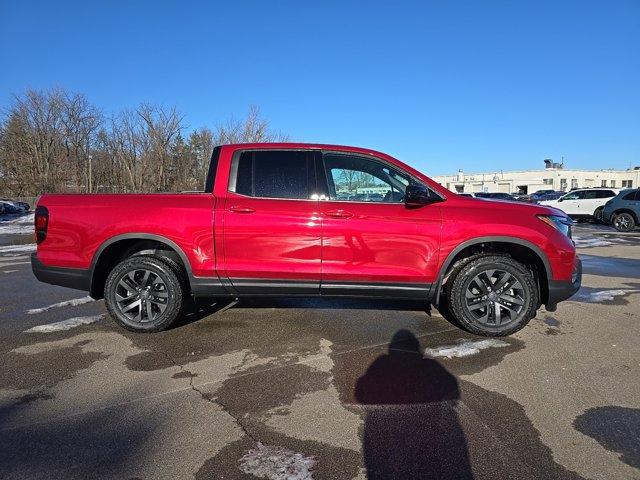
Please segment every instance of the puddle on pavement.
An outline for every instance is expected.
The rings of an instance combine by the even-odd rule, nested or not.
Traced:
[[[78,372],[91,367],[94,363],[108,357],[102,353],[93,351],[85,352],[82,348],[88,341],[82,341],[68,347],[54,348],[50,350],[34,353],[9,352],[4,354],[3,366],[0,370],[0,387],[7,387],[15,389],[28,389],[40,386],[50,387],[65,379],[72,377]]]
[[[215,307],[205,309],[192,318],[193,322],[167,331],[148,335],[121,331],[137,348],[148,351],[131,357],[126,365],[133,370],[157,370],[173,365],[172,361],[184,364],[240,350],[247,350],[258,357],[295,360],[297,356],[301,356],[317,350],[320,338],[332,342],[334,352],[369,345],[386,343],[396,329],[401,327],[408,328],[420,335],[428,335],[438,331],[455,329],[442,318],[427,316],[423,306],[410,305],[394,302],[390,304],[348,301],[329,302],[321,299],[300,299],[289,303],[282,300],[252,301],[221,312]],[[112,331],[113,326],[106,322],[100,328]],[[413,310],[391,310],[395,308],[410,306]]]
[[[557,327],[559,326],[561,322],[555,318],[550,316],[546,316],[543,321],[546,325],[553,327]]]
[[[603,406],[589,409],[574,420],[574,427],[580,432],[594,439],[606,450],[617,453],[621,461],[635,468],[640,469],[640,409],[617,406]]]

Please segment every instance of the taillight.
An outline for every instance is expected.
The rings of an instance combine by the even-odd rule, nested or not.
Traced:
[[[45,240],[47,232],[49,216],[49,213],[47,208],[43,206],[38,206],[35,211],[35,215],[34,219],[35,229],[36,242],[39,244]]]

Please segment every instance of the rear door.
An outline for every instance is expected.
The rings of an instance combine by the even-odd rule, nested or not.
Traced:
[[[594,215],[597,209],[603,207],[606,203],[608,201],[616,196],[616,192],[612,190],[606,189],[600,189],[596,191],[596,199],[593,205],[593,210],[591,211],[591,215]]]
[[[333,295],[363,295],[425,298],[436,275],[437,253],[440,241],[441,207],[438,203],[418,208],[407,208],[404,203],[404,192],[407,184],[420,182],[406,173],[374,157],[340,152],[324,152],[318,163],[320,168],[317,174],[320,186],[324,186],[326,197],[320,203],[323,227],[322,266],[321,293]]]
[[[275,294],[282,293],[319,294],[321,250],[321,224],[319,220],[313,153],[308,151],[282,150],[237,151],[232,159],[228,189],[223,216],[223,246],[224,270],[235,290],[241,294]]]
[[[595,190],[586,190],[582,192],[582,197],[579,204],[580,215],[590,216],[594,214],[595,210],[606,202],[600,197],[601,194],[599,190],[593,189]]]

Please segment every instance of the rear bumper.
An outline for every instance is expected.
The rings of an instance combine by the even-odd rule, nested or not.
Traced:
[[[43,265],[38,259],[35,252],[31,256],[32,271],[37,279],[42,282],[74,289],[90,291],[90,274],[89,270],[55,267]]]
[[[582,262],[577,256],[574,269],[573,278],[570,280],[550,280],[548,288],[549,292],[547,302],[545,306],[547,310],[551,311],[555,310],[557,303],[568,299],[576,293],[580,289],[582,276]]]
[[[612,223],[613,217],[613,209],[609,210],[605,207],[603,210],[602,217],[603,222],[608,224]]]

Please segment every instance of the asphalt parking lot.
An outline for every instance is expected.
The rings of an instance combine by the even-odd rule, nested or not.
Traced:
[[[246,301],[236,305],[201,303],[179,328],[156,334],[133,334],[120,329],[106,316],[103,301],[89,301],[84,293],[38,283],[31,274],[29,222],[0,225],[0,478],[239,479],[473,478],[478,479],[640,479],[640,231],[622,236],[608,227],[584,224],[575,227],[575,239],[584,263],[583,290],[552,313],[542,309],[528,327],[513,336],[498,340],[477,338],[454,328],[434,310],[429,314],[421,304],[350,301],[299,300]]]

